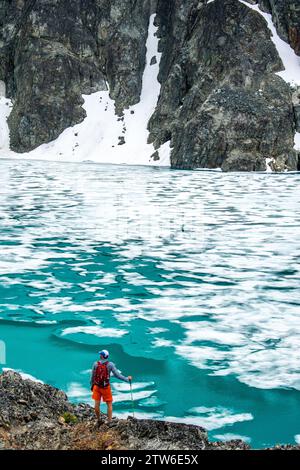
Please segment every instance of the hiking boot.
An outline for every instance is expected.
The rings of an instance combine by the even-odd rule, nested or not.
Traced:
[[[101,417],[98,419],[97,420],[97,426],[99,427],[103,425],[104,423],[105,425],[106,419],[107,418]]]
[[[118,422],[116,421],[110,420],[112,421],[109,421],[106,423],[107,427],[112,428],[117,426],[118,424]]]

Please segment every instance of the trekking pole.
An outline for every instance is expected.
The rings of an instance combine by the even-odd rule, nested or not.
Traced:
[[[133,418],[135,417],[134,412],[134,402],[133,397],[132,386],[132,382],[130,379],[130,386],[131,396],[132,406]]]

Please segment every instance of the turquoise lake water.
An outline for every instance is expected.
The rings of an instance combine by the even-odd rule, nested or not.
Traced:
[[[66,164],[43,162],[0,160],[0,368],[11,368],[65,390],[71,400],[90,402],[89,374],[98,350],[104,347],[110,351],[112,359],[123,373],[134,375],[135,416],[167,419],[202,425],[208,429],[210,438],[215,440],[241,437],[258,448],[280,443],[294,443],[300,439],[300,391],[299,230],[300,174],[224,174],[217,172],[188,172],[154,168],[87,164]],[[129,386],[113,379],[115,413],[122,417],[131,414]]]

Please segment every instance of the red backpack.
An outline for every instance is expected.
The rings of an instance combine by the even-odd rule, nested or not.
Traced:
[[[108,362],[103,363],[99,362],[98,361],[97,366],[95,371],[94,380],[94,385],[96,385],[102,388],[107,387],[109,384],[110,376],[108,370]]]

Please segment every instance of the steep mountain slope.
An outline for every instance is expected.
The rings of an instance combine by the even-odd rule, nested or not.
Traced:
[[[229,0],[125,0],[121,2],[113,0],[0,0],[0,80],[5,83],[7,99],[0,98],[0,155],[39,158],[74,160],[90,160],[102,162],[165,165],[183,169],[204,168],[221,168],[226,171],[297,170],[300,146],[299,117],[300,56],[299,34],[300,26],[299,0],[261,0],[257,6],[255,1]],[[7,116],[10,136],[5,122]]]

